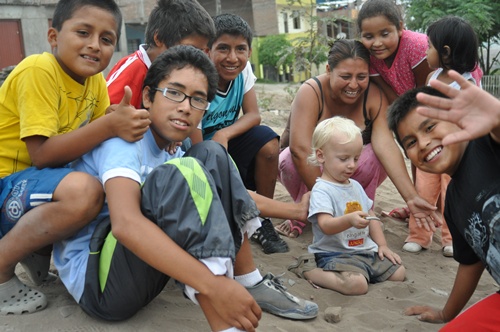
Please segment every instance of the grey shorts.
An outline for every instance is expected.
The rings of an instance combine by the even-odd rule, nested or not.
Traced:
[[[242,242],[241,229],[247,221],[260,215],[256,205],[249,195],[242,182],[234,163],[227,153],[226,149],[214,141],[206,141],[194,145],[183,158],[177,158],[157,167],[148,175],[141,191],[141,212],[182,248],[197,259],[216,257],[231,258],[233,262]],[[148,265],[114,238],[111,232],[111,224],[108,218],[98,224],[92,236],[86,274],[85,287],[80,303],[81,308],[91,316],[113,321],[123,320],[129,318],[155,298],[163,289],[170,277]]]
[[[380,259],[377,252],[369,251],[361,251],[354,253],[341,253],[337,252],[325,253],[316,253],[315,256],[316,262],[318,267],[326,271],[343,272],[349,272],[360,273],[366,278],[369,283],[378,283],[386,280],[401,266],[398,264],[393,264],[390,260],[386,258],[383,260]]]

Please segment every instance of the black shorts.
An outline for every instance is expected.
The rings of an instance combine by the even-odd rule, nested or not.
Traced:
[[[255,158],[260,149],[270,141],[275,138],[279,139],[279,135],[267,126],[260,125],[251,128],[250,130],[239,136],[229,141],[228,146],[228,151],[236,164],[246,188],[254,191],[256,190],[255,183]]]

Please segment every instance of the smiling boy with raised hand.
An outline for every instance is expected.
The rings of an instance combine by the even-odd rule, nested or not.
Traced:
[[[450,331],[497,330],[500,325],[500,294],[496,293],[478,302],[459,315],[471,297],[485,268],[490,273],[497,283],[500,283],[500,107],[500,101],[478,87],[472,84],[455,71],[449,71],[450,77],[460,84],[461,91],[436,80],[429,82],[433,88],[427,87],[411,90],[399,97],[389,109],[389,126],[394,132],[398,141],[413,164],[424,171],[437,174],[444,173],[449,174],[452,179],[447,190],[444,214],[453,237],[454,257],[459,263],[454,285],[446,304],[441,310],[426,306],[413,306],[405,310],[406,315],[417,315],[420,320],[436,323],[450,322],[441,330]]]
[[[221,145],[214,142],[203,142],[194,146],[185,154],[179,149],[174,157],[165,151],[165,147],[188,136],[196,128],[216,91],[217,74],[211,62],[203,52],[191,46],[179,45],[168,49],[153,62],[144,81],[143,104],[150,111],[151,127],[143,139],[135,143],[129,143],[117,138],[108,140],[76,162],[73,167],[97,177],[104,185],[107,203],[97,218],[73,237],[56,244],[54,248],[54,262],[66,287],[85,312],[93,316],[108,320],[122,320],[130,317],[156,297],[163,289],[170,277],[182,284],[186,296],[200,305],[212,330],[255,329],[262,313],[257,301],[252,298],[252,291],[282,294],[278,307],[282,316],[299,319],[314,318],[319,308],[313,303],[295,298],[267,278],[250,288],[233,279],[233,266],[241,255],[252,258],[250,248],[241,239],[260,225],[257,206],[243,185],[234,163]]]
[[[231,266],[236,254],[237,242],[233,238],[240,226],[258,215],[258,211],[242,185],[238,188],[229,181],[235,177],[239,181],[237,173],[226,172],[228,183],[223,189],[233,193],[233,199],[238,201],[244,217],[235,212],[235,218],[227,219],[212,176],[202,163],[193,158],[177,158],[183,153],[180,149],[174,157],[164,150],[171,142],[184,139],[197,126],[215,93],[217,74],[205,53],[190,46],[176,46],[161,54],[153,63],[144,81],[143,104],[150,111],[151,127],[143,139],[135,143],[130,143],[118,138],[108,140],[73,164],[74,168],[92,175],[101,181],[106,193],[106,203],[98,217],[74,236],[54,245],[54,263],[65,286],[85,312],[94,317],[114,321],[129,318],[156,297],[171,277],[184,285],[186,295],[200,304],[212,329],[218,331],[233,327],[252,331],[257,326],[261,310],[246,290],[231,278]],[[199,146],[222,158],[224,149],[204,144]]]

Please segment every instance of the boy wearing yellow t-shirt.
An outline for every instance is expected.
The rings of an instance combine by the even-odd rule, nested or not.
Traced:
[[[128,104],[132,94],[127,88],[123,100],[112,114],[101,118],[109,104],[105,80],[101,73],[108,65],[119,37],[122,18],[119,8],[113,0],[60,0],[54,12],[52,27],[48,31],[48,40],[52,49],[52,54],[47,53],[32,55],[21,62],[11,73],[0,89],[0,201],[2,205],[0,219],[0,314],[18,314],[42,310],[48,304],[45,296],[21,283],[14,273],[15,265],[24,259],[24,266],[35,283],[40,283],[48,274],[50,251],[44,256],[39,250],[58,240],[66,238],[95,218],[101,208],[103,200],[103,191],[98,181],[85,173],[74,172],[64,166],[81,156],[108,138],[118,136],[130,141],[140,140],[150,124],[147,110],[137,110]]]

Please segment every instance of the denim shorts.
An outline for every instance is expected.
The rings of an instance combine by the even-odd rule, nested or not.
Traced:
[[[371,251],[357,251],[359,252],[347,253],[338,252],[322,253],[315,253],[315,259],[318,267],[326,271],[343,272],[352,272],[361,274],[371,283],[378,283],[386,280],[399,268],[400,264],[393,264],[389,259],[385,258],[382,261],[379,257],[377,252]]]
[[[1,179],[0,188],[0,201],[2,205],[0,217],[0,238],[10,231],[22,216],[34,207],[52,201],[53,193],[60,182],[66,175],[73,171],[71,168],[45,168],[40,170],[34,167],[29,168],[12,174]]]

